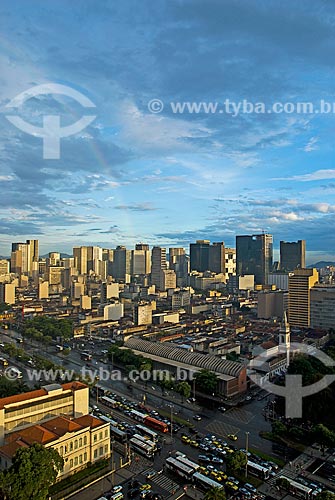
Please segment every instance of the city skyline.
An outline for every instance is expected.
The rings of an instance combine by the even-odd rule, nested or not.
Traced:
[[[188,243],[201,239],[224,241],[226,246],[235,246],[235,235],[272,233],[277,253],[280,241],[307,240],[306,264],[321,260],[335,260],[335,236],[330,229],[335,221],[335,178],[333,134],[335,113],[313,114],[286,113],[278,114],[241,113],[237,116],[214,113],[172,113],[169,102],[243,102],[311,102],[316,106],[322,100],[332,103],[334,37],[332,28],[335,5],[319,0],[305,8],[304,2],[224,2],[209,1],[159,2],[119,3],[85,1],[77,4],[61,1],[51,4],[36,0],[33,5],[17,0],[15,10],[7,0],[1,4],[2,34],[0,105],[0,122],[2,131],[0,180],[2,189],[0,216],[1,254],[8,255],[11,242],[35,238],[41,241],[41,254],[56,250],[71,254],[72,247],[88,244],[109,248],[122,244],[132,248],[140,241],[164,247],[188,247]],[[62,139],[60,160],[42,159],[42,139],[21,132],[7,121],[5,105],[19,93],[46,82],[60,83],[81,92],[95,104],[96,120],[78,134]],[[38,125],[45,114],[60,114],[63,124],[69,124],[84,114],[81,106],[62,96],[42,96],[27,101],[18,114]],[[161,113],[151,113],[147,103],[158,98],[166,105]]]

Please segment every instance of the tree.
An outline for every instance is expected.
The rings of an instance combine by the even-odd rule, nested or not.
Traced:
[[[312,430],[312,434],[316,442],[320,444],[323,450],[326,446],[334,446],[335,442],[335,433],[327,428],[326,426],[322,424],[317,424],[319,425],[314,426]]]
[[[276,480],[276,484],[280,489],[287,490],[287,492],[290,488],[290,483],[288,479],[281,477],[283,478],[277,478]]]
[[[28,391],[27,387],[22,380],[18,380],[12,381],[8,379],[4,376],[0,376],[0,398],[6,397],[22,393]]]
[[[316,500],[335,500],[335,494],[328,491],[323,491],[316,496]]]
[[[10,500],[47,500],[49,488],[55,481],[59,471],[61,471],[64,465],[64,461],[57,451],[52,448],[47,448],[35,442],[31,447],[18,449],[13,458],[12,464],[10,468],[4,471],[0,479],[0,484],[4,496]]]
[[[183,397],[181,398],[189,398],[191,393],[191,388],[188,382],[184,381],[180,382],[179,382],[176,387],[176,391]]]
[[[228,469],[233,472],[235,472],[246,467],[247,462],[247,458],[246,454],[241,451],[237,451],[235,452],[230,454],[226,457],[226,461]]]
[[[216,373],[212,372],[211,371],[206,369],[203,369],[196,373],[194,377],[196,382],[196,387],[201,391],[205,393],[210,394],[215,393],[216,387],[217,387],[218,379]]]
[[[274,421],[272,424],[272,430],[273,434],[279,435],[283,435],[287,433],[287,429],[286,425],[279,421]]]
[[[204,497],[204,500],[226,500],[226,495],[224,489],[224,488],[215,487],[211,487],[206,493]]]

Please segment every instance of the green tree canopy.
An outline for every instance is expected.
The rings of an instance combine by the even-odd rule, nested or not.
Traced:
[[[191,388],[188,382],[184,381],[182,381],[178,383],[176,387],[176,391],[184,398],[189,398],[191,393]]]
[[[13,459],[11,467],[3,472],[0,478],[0,483],[4,496],[9,500],[46,500],[48,496],[49,487],[55,482],[58,472],[62,470],[64,463],[63,459],[54,448],[47,448],[35,442],[31,447],[18,449]]]
[[[194,375],[196,387],[201,391],[205,393],[210,394],[215,393],[217,385],[218,380],[217,375],[209,370],[205,369],[203,369],[198,372]]]
[[[28,391],[28,388],[22,380],[16,380],[12,381],[8,379],[4,376],[0,376],[0,398],[7,397],[18,394]]]
[[[204,500],[226,500],[226,495],[224,489],[225,488],[214,487],[212,488],[211,488],[205,493]]]
[[[236,452],[229,454],[226,459],[227,468],[231,471],[234,472],[246,467],[247,459],[247,458],[246,454],[241,451],[236,451]]]
[[[316,496],[316,500],[335,500],[335,494],[328,491],[325,491],[320,493]]]

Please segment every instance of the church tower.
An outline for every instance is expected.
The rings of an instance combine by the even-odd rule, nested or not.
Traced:
[[[287,361],[287,367],[289,366],[290,358],[290,326],[287,319],[287,314],[285,310],[279,333],[279,350],[284,347],[283,351],[284,350],[286,351]]]

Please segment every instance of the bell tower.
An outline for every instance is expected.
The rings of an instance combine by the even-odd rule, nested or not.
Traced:
[[[281,350],[281,348],[286,351],[287,361],[287,367],[289,366],[290,358],[290,326],[287,319],[287,314],[285,310],[284,312],[283,319],[281,325],[279,333],[279,350]]]

